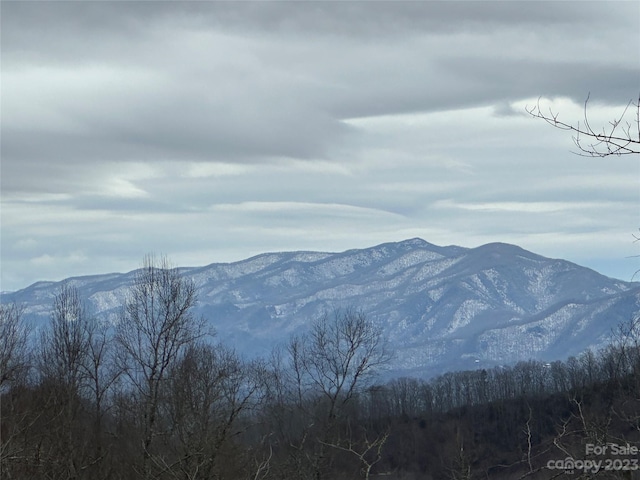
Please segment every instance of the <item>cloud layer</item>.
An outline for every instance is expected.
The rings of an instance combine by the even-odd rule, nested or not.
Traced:
[[[571,155],[571,137],[525,115],[524,107],[539,100],[570,121],[582,120],[582,102],[591,92],[590,121],[605,125],[640,89],[640,50],[636,22],[640,6],[633,2],[151,2],[9,2],[2,5],[2,289],[17,289],[37,280],[135,268],[146,251],[167,253],[176,263],[197,265],[232,260],[267,251],[297,249],[341,250],[417,236],[435,243],[473,246],[490,241],[513,242],[546,255],[567,258],[627,280],[640,265],[628,256],[638,253],[631,234],[638,226],[640,164],[634,159],[591,160]]]

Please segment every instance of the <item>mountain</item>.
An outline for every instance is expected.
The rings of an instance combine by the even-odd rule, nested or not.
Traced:
[[[209,319],[220,340],[233,346],[245,356],[266,355],[274,345],[284,342],[291,334],[304,332],[312,320],[335,309],[351,307],[359,309],[380,326],[396,354],[388,374],[427,376],[448,370],[474,368],[531,359],[550,361],[578,354],[588,348],[597,348],[606,344],[612,331],[619,323],[630,320],[640,309],[640,284],[608,278],[594,271],[563,260],[545,258],[513,245],[494,243],[470,249],[454,246],[440,247],[419,238],[340,253],[302,252],[267,253],[239,262],[180,269],[182,274],[193,279],[199,290],[198,313]],[[136,272],[70,278],[64,281],[77,287],[92,312],[106,319],[114,321]],[[52,300],[63,282],[38,282],[22,290],[3,295],[3,302],[14,301],[24,304],[26,318],[41,326],[49,316]]]

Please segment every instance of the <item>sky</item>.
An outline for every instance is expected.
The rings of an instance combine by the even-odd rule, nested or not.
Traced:
[[[526,114],[526,107],[539,104],[571,124],[582,120],[587,96],[589,121],[598,128],[619,115],[640,92],[640,2],[503,1],[461,2],[345,1],[341,2],[1,1],[1,290],[17,290],[40,280],[60,280],[71,276],[129,271],[140,266],[145,253],[165,254],[175,266],[196,266],[241,260],[263,252],[304,250],[341,251],[418,237],[435,244],[474,247],[491,242],[512,243],[547,257],[563,258],[623,280],[631,280],[640,266],[640,241],[640,157],[585,158],[577,155],[570,135]]]

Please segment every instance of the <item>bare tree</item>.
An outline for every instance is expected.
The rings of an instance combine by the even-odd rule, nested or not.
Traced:
[[[336,429],[346,406],[367,383],[372,374],[390,360],[391,356],[380,330],[359,311],[349,309],[343,312],[335,311],[333,317],[326,315],[315,321],[309,334],[291,339],[288,348],[291,364],[290,380],[294,382],[298,406],[304,410],[310,424],[303,430],[302,441],[297,445],[301,450],[303,441],[312,436],[315,440],[314,454],[310,455],[314,478],[321,479],[328,460],[325,447],[329,445],[335,449],[354,450],[353,438],[346,439],[347,445],[342,445],[341,435]],[[360,460],[364,461],[367,454],[385,443],[379,436],[374,442],[368,442],[364,449],[359,450]]]
[[[54,380],[71,394],[75,394],[79,392],[84,370],[85,361],[88,351],[88,321],[85,309],[76,288],[65,284],[54,298],[50,329],[42,333],[41,343],[40,370],[47,377]]]
[[[373,467],[382,459],[382,450],[390,434],[389,429],[370,439],[364,427],[360,425],[360,429],[364,432],[352,432],[352,427],[351,422],[347,422],[346,433],[343,438],[337,439],[330,443],[326,443],[327,446],[346,452],[356,457],[361,466],[360,470],[362,477],[368,480],[371,476]]]
[[[22,320],[23,308],[14,303],[0,304],[0,478],[12,478],[12,474],[19,475],[23,473],[28,460],[30,445],[20,439],[24,438],[37,419],[37,413],[25,406],[20,396],[19,390],[25,385],[29,364],[28,337],[30,332]]]
[[[636,315],[630,320],[619,325],[617,331],[614,332],[614,340],[612,346],[603,360],[609,372],[614,371],[608,377],[615,381],[613,387],[617,386],[627,392],[631,400],[618,405],[614,405],[615,399],[611,398],[609,403],[617,418],[621,419],[634,430],[640,433],[640,315]]]
[[[41,384],[46,393],[47,416],[49,437],[47,443],[49,449],[46,461],[50,470],[61,476],[69,478],[78,478],[87,462],[85,451],[85,439],[81,433],[81,414],[83,410],[82,393],[86,384],[85,367],[89,351],[88,318],[77,289],[65,283],[54,297],[50,328],[42,333],[41,337],[38,367],[42,377]]]
[[[333,318],[326,315],[314,323],[310,334],[302,339],[301,367],[312,389],[321,393],[328,401],[327,419],[332,419],[336,416],[339,405],[348,402],[367,379],[380,367],[384,365],[390,360],[391,356],[379,329],[360,311],[347,310],[343,312],[335,312]]]
[[[169,371],[164,405],[170,424],[168,439],[168,449],[173,461],[163,466],[185,480],[225,477],[223,473],[239,467],[240,460],[234,466],[233,444],[231,440],[240,430],[238,423],[239,417],[250,405],[252,398],[258,389],[258,383],[251,371],[251,365],[243,363],[233,350],[223,346],[202,343],[189,346],[184,355]]]
[[[86,388],[92,401],[93,415],[94,459],[96,464],[104,459],[103,442],[103,419],[107,410],[107,401],[108,395],[119,378],[121,373],[113,357],[114,351],[107,325],[100,323],[95,319],[90,318],[86,325],[87,354],[85,359],[84,368]]]
[[[8,304],[0,304],[0,393],[3,392],[5,385],[20,378],[24,373],[27,367],[27,340],[29,331],[23,323],[22,318],[23,308],[14,303]]]
[[[554,127],[572,132],[573,140],[578,150],[577,154],[592,157],[604,157],[612,155],[627,155],[640,154],[640,97],[636,102],[632,100],[628,102],[622,113],[600,129],[594,129],[589,119],[588,110],[589,95],[584,104],[583,121],[573,124],[560,120],[559,114],[551,109],[547,111],[542,108],[539,101],[535,106],[526,107],[526,111],[533,117],[542,119]]]
[[[172,268],[165,257],[158,261],[152,256],[145,256],[143,263],[143,267],[137,272],[116,330],[116,339],[120,348],[118,357],[123,372],[133,387],[140,411],[142,460],[140,475],[144,478],[149,478],[151,474],[151,448],[155,438],[159,435],[159,405],[163,386],[170,368],[179,360],[188,346],[203,335],[203,321],[193,315],[192,310],[197,300],[196,288],[194,282],[182,276],[176,268]]]

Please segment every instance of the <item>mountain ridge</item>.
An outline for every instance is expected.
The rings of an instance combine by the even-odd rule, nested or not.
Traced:
[[[337,253],[305,251],[264,253],[237,262],[215,263],[200,267],[180,267],[178,271],[194,280],[200,297],[195,312],[206,317],[218,333],[218,339],[229,344],[245,355],[267,354],[272,347],[285,341],[291,333],[303,333],[312,320],[335,309],[358,308],[380,327],[396,355],[390,373],[428,376],[448,370],[506,363],[532,358],[549,361],[576,354],[588,347],[597,348],[606,344],[609,333],[618,323],[629,320],[640,308],[640,284],[613,279],[565,260],[546,258],[515,245],[496,242],[473,248],[435,245],[418,238],[390,242],[363,249],[353,249]],[[93,313],[111,322],[117,321],[118,310],[135,275],[135,271],[75,277],[58,282],[37,282],[27,288],[2,296],[4,300],[26,304],[25,315],[37,326],[47,319],[53,297],[63,283],[75,285]]]

